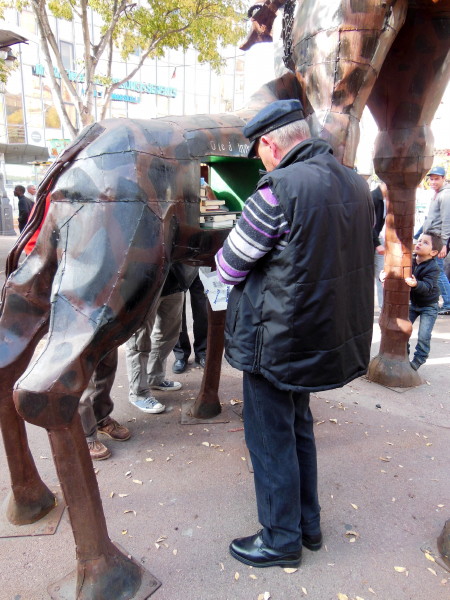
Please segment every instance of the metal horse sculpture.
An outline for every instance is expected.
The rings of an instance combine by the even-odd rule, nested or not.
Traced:
[[[154,308],[171,262],[180,261],[208,265],[228,232],[224,230],[205,231],[199,228],[200,163],[210,163],[226,184],[230,170],[243,181],[253,165],[255,178],[258,163],[245,160],[247,143],[242,134],[243,123],[265,104],[279,98],[299,97],[307,108],[312,133],[328,139],[342,163],[352,167],[358,140],[358,125],[364,106],[368,104],[380,128],[375,155],[375,171],[389,186],[385,303],[380,323],[383,333],[380,355],[370,364],[371,379],[392,384],[420,384],[419,376],[409,368],[405,345],[411,331],[407,310],[408,292],[402,278],[409,273],[415,190],[432,161],[432,138],[429,125],[449,78],[450,0],[321,0],[288,0],[284,7],[285,55],[279,78],[263,86],[242,112],[146,120],[108,120],[87,128],[54,165],[40,186],[37,212],[9,258],[0,322],[0,418],[12,483],[8,519],[19,526],[39,519],[54,507],[54,497],[41,480],[28,447],[24,420],[48,430],[57,471],[70,514],[77,550],[77,568],[70,597],[86,600],[146,599],[159,585],[109,540],[95,475],[77,412],[78,401],[95,366],[110,349],[126,341]],[[217,384],[210,372],[221,368],[219,352],[207,357],[207,379],[193,413],[199,416],[217,413]],[[45,197],[51,194],[51,204],[34,252],[17,268],[21,248],[43,218]],[[37,342],[47,333],[47,342],[39,356],[30,364]],[[441,545],[443,557],[449,557],[448,534]],[[52,587],[52,598],[67,598]]]

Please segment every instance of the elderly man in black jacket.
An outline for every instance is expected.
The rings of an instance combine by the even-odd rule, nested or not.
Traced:
[[[275,101],[258,113],[244,128],[244,133],[251,141],[249,156],[259,155],[268,172],[260,179],[255,193],[247,200],[241,217],[216,257],[219,278],[224,282],[234,285],[228,303],[226,329],[226,357],[231,365],[243,371],[245,436],[253,464],[258,514],[263,529],[252,536],[235,539],[230,546],[230,552],[239,561],[255,567],[299,566],[303,546],[318,551],[322,544],[317,486],[317,466],[312,414],[309,407],[309,392],[340,387],[366,372],[369,360],[373,318],[373,205],[368,187],[362,177],[336,160],[328,143],[321,139],[311,138],[299,100]]]

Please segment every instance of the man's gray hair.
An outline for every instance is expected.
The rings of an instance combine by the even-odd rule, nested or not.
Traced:
[[[271,139],[283,150],[292,147],[293,145],[311,137],[309,126],[305,120],[297,120],[270,132],[264,136]]]

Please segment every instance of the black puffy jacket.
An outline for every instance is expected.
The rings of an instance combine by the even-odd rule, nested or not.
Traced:
[[[331,147],[323,140],[313,138],[299,144],[287,154],[275,170],[262,177],[257,187],[268,184],[279,201],[290,225],[287,246],[282,250],[274,249],[257,262],[243,283],[233,288],[229,298],[226,326],[226,358],[232,366],[244,371],[261,374],[282,390],[315,391],[339,387],[365,373],[369,361],[373,319],[373,247],[372,242],[373,206],[368,186],[361,176],[341,164],[333,157]]]
[[[412,266],[412,273],[415,277],[418,285],[410,290],[410,294],[411,304],[420,307],[429,306],[438,302],[440,294],[439,280],[440,270],[439,265],[434,257],[419,264],[416,262],[416,258],[414,255]]]

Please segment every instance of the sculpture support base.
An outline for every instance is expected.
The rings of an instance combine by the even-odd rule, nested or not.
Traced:
[[[103,572],[106,565],[104,561],[99,559],[98,561],[90,561],[90,567],[88,572],[87,565],[84,566],[85,576],[81,590],[77,591],[78,569],[73,571],[57,582],[48,586],[48,591],[52,600],[102,600],[109,600],[114,597],[115,580],[111,578],[110,565],[107,566],[107,571]],[[139,588],[133,596],[121,596],[121,600],[145,600],[151,596],[161,585],[160,581],[147,571],[134,559],[128,556],[127,560],[131,561],[139,571],[141,576],[141,582]],[[114,576],[119,579],[125,575],[121,572],[120,564],[117,564],[117,570],[115,570]],[[120,553],[125,551],[117,545]]]
[[[368,379],[373,382],[391,388],[407,388],[420,386],[425,383],[421,376],[410,365],[407,359],[392,358],[382,354],[379,354],[370,361],[367,375]]]
[[[34,519],[24,524],[14,524],[9,517],[9,508],[14,501],[14,496],[11,492],[5,499],[0,509],[0,538],[52,535],[56,532],[63,513],[65,509],[65,503],[60,493],[54,492],[53,508],[38,520]]]

